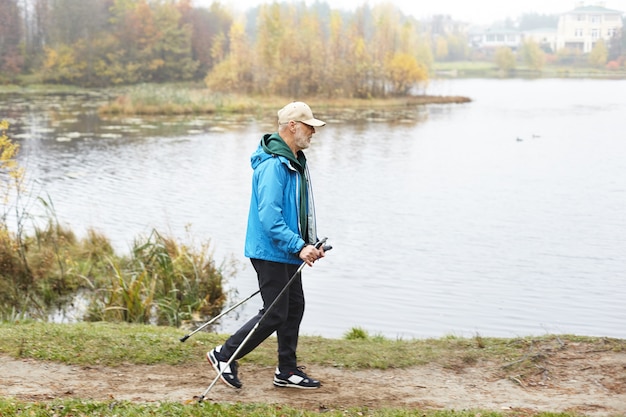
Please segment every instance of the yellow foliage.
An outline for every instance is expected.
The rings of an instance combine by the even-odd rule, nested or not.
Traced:
[[[438,59],[446,59],[449,53],[448,50],[448,43],[446,39],[442,37],[438,37],[436,43],[436,50],[435,54]]]
[[[406,94],[414,85],[428,80],[428,72],[425,66],[417,61],[417,60],[413,55],[405,53],[396,53],[388,62],[386,67],[391,81],[393,85],[393,93],[398,94]]]
[[[503,71],[509,71],[515,68],[516,64],[516,59],[515,55],[512,50],[508,47],[499,47],[495,52],[494,56],[495,62],[499,69]]]
[[[607,63],[608,57],[608,50],[605,43],[603,39],[599,39],[595,44],[589,55],[588,59],[589,63],[593,66],[599,67],[603,66]]]
[[[4,173],[8,174],[8,178],[3,176],[0,183],[4,200],[6,201],[8,197],[10,189],[13,187],[17,188],[21,183],[24,174],[23,170],[19,165],[16,159],[19,149],[19,145],[12,142],[6,135],[9,124],[5,119],[0,122],[0,173]]]

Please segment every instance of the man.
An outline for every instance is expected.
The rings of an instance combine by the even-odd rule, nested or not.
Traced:
[[[273,381],[275,386],[308,389],[320,388],[320,382],[306,375],[297,363],[296,350],[305,305],[301,277],[297,277],[263,320],[259,323],[267,307],[271,305],[304,261],[310,267],[318,259],[324,256],[324,249],[315,247],[317,240],[314,206],[305,155],[302,151],[308,148],[316,127],[324,126],[325,122],[315,118],[309,106],[302,102],[291,102],[278,111],[278,132],[264,135],[257,149],[251,156],[253,172],[252,191],[245,245],[245,256],[249,258],[256,272],[263,303],[263,309],[228,338],[226,342],[207,353],[207,358],[218,373],[222,372],[220,379],[230,387],[241,388],[242,384],[237,375],[238,366],[236,361],[252,351],[276,331],[278,347],[278,362]],[[258,322],[258,327],[228,366],[228,361]]]

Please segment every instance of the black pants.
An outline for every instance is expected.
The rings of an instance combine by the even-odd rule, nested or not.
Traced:
[[[300,325],[303,317],[305,303],[300,273],[274,306],[270,312],[263,320],[238,354],[236,360],[242,358],[253,350],[276,331],[278,346],[278,365],[281,370],[295,368],[297,364],[296,352]],[[264,314],[266,308],[270,306],[300,266],[255,259],[250,259],[257,273],[260,291],[263,302],[263,308],[228,339],[223,346],[221,352],[225,358],[229,358],[236,350]]]

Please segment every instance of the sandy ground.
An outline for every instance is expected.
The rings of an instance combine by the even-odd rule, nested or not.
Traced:
[[[244,384],[243,389],[235,390],[218,382],[205,397],[203,401],[220,402],[261,402],[287,405],[303,409],[321,411],[343,409],[351,407],[400,407],[430,409],[478,409],[500,411],[514,411],[527,415],[543,411],[571,411],[593,416],[626,416],[626,353],[600,349],[590,350],[590,345],[574,345],[533,358],[520,375],[514,364],[481,362],[446,368],[433,364],[401,370],[350,370],[310,365],[305,371],[323,382],[319,390],[303,390],[273,387],[272,382],[273,369],[246,364],[240,366],[240,378]],[[121,367],[89,366],[76,366],[26,359],[17,359],[0,355],[0,396],[16,398],[27,401],[45,401],[53,399],[75,398],[99,400],[124,400],[136,402],[173,401],[192,404],[203,394],[214,378],[211,366],[201,357],[196,365],[166,366],[144,366],[130,365]]]

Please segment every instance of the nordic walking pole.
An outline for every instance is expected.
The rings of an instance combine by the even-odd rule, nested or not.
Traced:
[[[259,325],[275,305],[277,302],[290,286],[295,279],[301,272],[303,268],[307,265],[306,262],[302,262],[302,263],[277,296],[254,326],[231,356],[224,367],[219,370],[218,374],[207,388],[198,399],[199,404],[202,401],[217,382],[226,368],[228,368],[259,326]],[[325,237],[315,245],[318,248],[322,247],[328,238]],[[331,250],[333,246],[323,246],[325,252],[326,251]]]
[[[260,290],[258,290],[246,298],[240,301],[225,311],[216,316],[209,321],[205,323],[190,333],[179,339],[181,342],[185,342],[191,336],[200,331],[231,311],[243,304],[256,295],[260,293]]]

